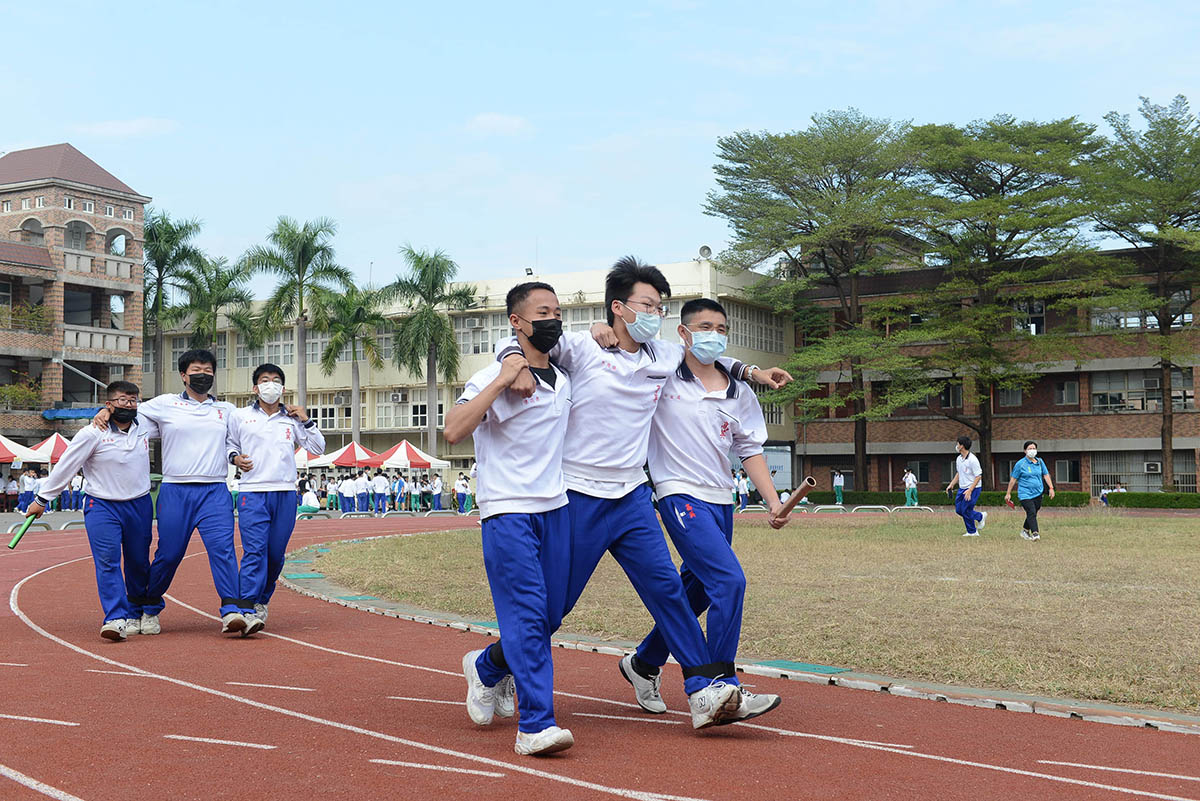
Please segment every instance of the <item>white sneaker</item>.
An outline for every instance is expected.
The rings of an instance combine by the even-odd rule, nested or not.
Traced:
[[[243,614],[246,624],[240,635],[243,637],[248,637],[264,629],[265,623],[262,618],[255,613]]]
[[[749,691],[744,688],[740,688],[741,702],[735,715],[731,718],[719,721],[716,725],[723,725],[751,719],[764,714],[778,707],[781,703],[781,697],[773,694],[756,694]]]
[[[553,725],[537,733],[529,733],[518,731],[514,749],[517,754],[524,755],[544,755],[565,750],[571,747],[574,743],[573,734],[568,730]]]
[[[268,616],[268,605],[265,604],[255,603],[254,608],[255,613],[262,621],[265,626]]]
[[[1040,533],[1036,532],[1031,532],[1029,539],[1033,541],[1037,541],[1040,540]]]
[[[161,633],[161,628],[158,616],[154,615],[143,614],[140,621],[140,633],[144,635],[156,635]]]
[[[976,537],[980,536],[978,532],[978,531],[974,532],[967,532],[962,535],[962,536],[967,537]]]
[[[141,634],[141,622],[140,618],[129,618],[125,620],[125,630],[127,635]]]
[[[981,519],[977,523],[977,528],[981,529],[985,527],[988,514],[988,511],[980,511]]]
[[[111,641],[121,641],[126,638],[125,625],[124,619],[114,619],[104,623],[100,631],[101,637]]]
[[[667,711],[667,707],[660,694],[661,678],[661,671],[650,680],[642,676],[632,667],[633,654],[628,654],[619,661],[619,669],[622,676],[628,681],[635,691],[635,697],[640,707],[647,712],[655,714],[662,714]]]
[[[223,615],[221,619],[222,626],[221,633],[239,633],[243,631],[247,628],[247,619],[239,612],[233,612]]]
[[[739,687],[720,681],[715,681],[706,687],[688,696],[694,729],[702,729],[732,718],[736,715],[741,702]]]
[[[1028,540],[1033,540],[1034,538],[1032,534],[1026,529],[1022,529],[1020,535],[1023,539]]]
[[[467,691],[466,704],[468,713],[472,721],[479,725],[487,725],[491,723],[495,712],[496,698],[496,688],[484,685],[479,677],[475,662],[483,651],[481,649],[467,653],[463,658],[462,663],[464,676],[467,682]]]
[[[514,716],[516,710],[515,693],[515,681],[512,675],[508,673],[495,687],[495,698],[494,711],[495,715],[504,718],[509,718]]]

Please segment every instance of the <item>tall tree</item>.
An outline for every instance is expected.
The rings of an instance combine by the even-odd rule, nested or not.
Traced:
[[[417,250],[407,244],[400,249],[409,270],[392,285],[399,300],[408,304],[412,311],[397,321],[394,342],[394,357],[396,364],[419,378],[424,375],[426,382],[427,446],[430,455],[436,455],[438,404],[436,375],[440,366],[444,380],[449,383],[456,378],[459,366],[459,354],[452,323],[445,311],[468,309],[475,303],[476,289],[473,285],[452,285],[459,266],[444,252]]]
[[[320,366],[326,375],[332,374],[339,363],[348,357],[351,367],[351,417],[352,441],[360,443],[361,423],[360,417],[361,397],[359,362],[360,356],[376,369],[383,368],[378,331],[391,325],[383,313],[396,294],[392,287],[380,289],[368,287],[363,289],[353,286],[343,291],[333,291],[319,287],[310,294],[313,329],[329,333],[329,343],[320,355]]]
[[[182,269],[199,267],[203,258],[202,252],[192,243],[202,228],[197,219],[172,220],[166,211],[149,210],[144,225],[144,277],[145,297],[144,336],[154,336],[154,395],[162,393],[164,330],[169,323],[166,312],[169,306],[167,292]]]
[[[191,347],[211,348],[216,341],[220,316],[224,315],[238,335],[258,343],[259,333],[251,308],[253,297],[248,285],[253,272],[249,267],[241,262],[230,267],[225,258],[210,259],[205,257],[195,266],[186,267],[178,273],[175,283],[183,294],[184,301],[172,310],[172,318],[189,318],[193,329]]]
[[[937,342],[915,361],[915,369],[895,372],[875,415],[884,415],[901,405],[929,397],[929,408],[975,431],[986,490],[994,485],[992,461],[993,408],[998,390],[1025,388],[1037,377],[1039,367],[1061,343],[1046,336],[1046,330],[1030,331],[1029,320],[1040,310],[1044,322],[1047,306],[1074,288],[1066,282],[1084,260],[1085,247],[1078,226],[1089,210],[1080,182],[1084,164],[1102,144],[1093,127],[1072,117],[1048,122],[1022,121],[1005,115],[964,125],[924,125],[910,132],[920,168],[915,183],[924,200],[916,225],[944,270],[938,287],[915,298],[904,316],[913,311],[925,322],[900,336],[907,343]],[[947,385],[964,384],[964,408],[930,403]],[[966,410],[973,389],[977,403],[974,415]]]
[[[348,289],[353,285],[350,271],[337,264],[331,241],[338,227],[331,218],[319,218],[300,225],[292,218],[281,216],[268,237],[268,244],[253,247],[242,257],[242,262],[254,271],[262,271],[279,276],[280,280],[266,302],[263,312],[265,319],[271,327],[282,327],[295,321],[297,372],[297,403],[306,406],[307,372],[306,343],[307,310],[315,293],[323,289]]]
[[[1176,96],[1169,106],[1156,105],[1142,97],[1140,111],[1145,127],[1136,131],[1127,116],[1112,112],[1104,117],[1114,131],[1111,142],[1103,149],[1088,187],[1098,202],[1094,220],[1098,231],[1121,238],[1136,253],[1123,279],[1114,283],[1112,295],[1097,304],[1128,310],[1144,310],[1144,316],[1156,331],[1154,351],[1158,359],[1162,395],[1161,414],[1162,481],[1164,489],[1175,489],[1173,454],[1173,384],[1180,354],[1195,354],[1195,338],[1181,336],[1185,325],[1191,326],[1195,287],[1200,286],[1200,123],[1184,96]]]
[[[718,140],[718,162],[714,167],[720,191],[710,192],[704,211],[727,220],[735,236],[730,247],[721,257],[722,266],[745,270],[765,268],[786,285],[782,291],[793,296],[811,290],[826,290],[835,303],[832,327],[821,336],[834,363],[847,362],[851,391],[836,400],[836,405],[852,404],[854,422],[854,469],[859,488],[868,489],[866,395],[860,349],[839,346],[861,338],[864,328],[859,295],[864,278],[896,264],[911,246],[902,234],[910,215],[911,194],[904,182],[912,165],[903,125],[868,117],[852,109],[815,115],[808,129],[786,134],[740,132]],[[781,393],[803,401],[814,396],[804,388],[812,382],[799,381]],[[814,364],[788,363],[801,370],[818,368]]]

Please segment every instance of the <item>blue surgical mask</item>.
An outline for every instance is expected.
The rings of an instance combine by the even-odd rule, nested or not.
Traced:
[[[654,339],[659,332],[662,322],[662,318],[659,314],[638,311],[630,308],[635,312],[636,318],[633,323],[626,323],[627,329],[635,342],[644,343]]]
[[[725,352],[727,345],[727,336],[715,331],[691,331],[692,344],[689,349],[699,362],[703,364],[711,364]]]

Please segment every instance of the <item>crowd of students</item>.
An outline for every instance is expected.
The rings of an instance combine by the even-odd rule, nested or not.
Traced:
[[[11,476],[6,485],[4,493],[0,497],[0,511],[14,511],[24,515],[47,477],[46,471],[38,467],[31,466],[21,470],[19,476]],[[51,500],[51,505],[45,512],[62,511],[81,511],[83,507],[83,499],[86,493],[86,483],[82,473],[76,473],[70,480],[60,495]]]
[[[445,499],[446,487],[440,475],[388,473],[382,470],[348,469],[335,473],[301,477],[298,481],[297,492],[303,506],[309,507],[307,511],[322,510],[348,512],[367,512],[377,515],[390,511],[434,511],[449,508],[464,514],[471,510],[473,502],[469,475],[460,471],[451,489],[451,498]],[[303,499],[307,492],[312,492],[311,503],[304,503]],[[444,506],[448,499],[451,507]]]

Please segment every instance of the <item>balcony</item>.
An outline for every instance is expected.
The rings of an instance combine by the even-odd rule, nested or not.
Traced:
[[[125,358],[112,358],[112,362],[134,364],[140,361],[131,355],[132,344],[135,334],[130,331],[78,325],[64,324],[63,347],[67,350],[103,351],[113,354],[122,354]]]
[[[66,271],[73,275],[89,275],[119,281],[129,282],[133,280],[134,259],[116,255],[94,253],[89,251],[67,248],[63,248]]]

